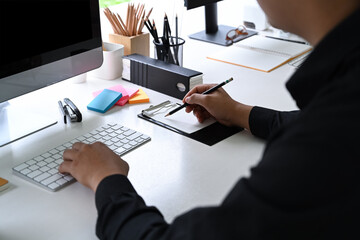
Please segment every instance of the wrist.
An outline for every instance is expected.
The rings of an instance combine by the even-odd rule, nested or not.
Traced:
[[[251,110],[252,110],[253,106],[246,105],[241,103],[237,103],[237,104],[235,107],[235,111],[232,115],[234,121],[234,125],[250,130],[249,122],[249,118]]]

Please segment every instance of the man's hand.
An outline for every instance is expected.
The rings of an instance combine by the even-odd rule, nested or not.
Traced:
[[[227,126],[236,126],[243,127],[249,129],[249,115],[251,111],[252,107],[238,102],[232,99],[223,88],[220,88],[210,94],[205,95],[200,94],[212,87],[217,86],[214,84],[205,84],[196,86],[187,93],[183,100],[183,101],[191,105],[186,107],[186,112],[190,113],[192,111],[197,118],[199,122],[203,122],[205,120],[210,117],[214,117],[218,122]]]
[[[102,143],[98,142],[91,144],[86,144],[78,142],[73,144],[72,148],[64,151],[63,157],[64,161],[59,167],[59,171],[62,173],[69,173],[81,183],[86,186],[90,188],[95,192],[100,182],[106,177],[115,174],[121,174],[127,176],[129,169],[129,165],[118,156],[105,145]]]

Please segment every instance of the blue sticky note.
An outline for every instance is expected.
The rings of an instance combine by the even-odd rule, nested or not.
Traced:
[[[91,110],[102,113],[104,113],[109,109],[122,97],[122,93],[114,91],[108,89],[104,89],[101,93],[94,98],[87,106],[88,109]]]

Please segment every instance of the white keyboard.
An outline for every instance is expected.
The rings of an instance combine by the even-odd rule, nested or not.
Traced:
[[[25,162],[18,165],[13,168],[13,173],[39,186],[51,191],[56,191],[76,180],[70,175],[64,175],[58,172],[58,167],[63,161],[62,157],[64,150],[71,147],[75,142],[92,143],[97,141],[102,142],[105,144],[116,153],[121,156],[146,142],[150,141],[150,137],[141,133],[118,124],[106,124],[88,133],[63,144],[48,151]]]

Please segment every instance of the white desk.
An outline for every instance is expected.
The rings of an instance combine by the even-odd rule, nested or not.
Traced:
[[[89,77],[86,83],[74,84],[71,79],[24,96],[13,101],[14,104],[25,103],[29,106],[39,106],[43,102],[45,111],[57,117],[59,122],[55,125],[4,147],[0,148],[0,176],[9,180],[11,184],[9,189],[0,193],[0,239],[8,240],[17,239],[78,239],[97,239],[95,235],[95,225],[97,214],[95,209],[93,192],[78,183],[74,183],[55,193],[44,190],[13,175],[11,170],[13,166],[77,136],[81,135],[106,122],[117,122],[151,136],[151,141],[123,157],[130,165],[129,177],[136,189],[149,205],[156,205],[164,215],[167,221],[171,222],[179,214],[198,206],[219,204],[240,177],[247,176],[251,167],[257,163],[262,153],[264,142],[243,131],[211,147],[172,132],[137,117],[138,112],[150,105],[172,98],[149,89],[143,88],[150,98],[150,103],[115,107],[105,114],[100,114],[87,110],[86,106],[91,100],[93,91],[118,84],[131,87],[131,83],[121,80],[108,81]],[[285,88],[284,83],[295,69],[286,65],[270,73],[264,73],[206,59],[207,53],[222,48],[211,44],[187,39],[184,51],[184,66],[204,72],[204,83],[218,83],[232,76],[235,80],[224,87],[234,99],[249,104],[287,110],[296,108]],[[68,96],[80,109],[83,114],[83,123],[63,124],[56,101]]]

